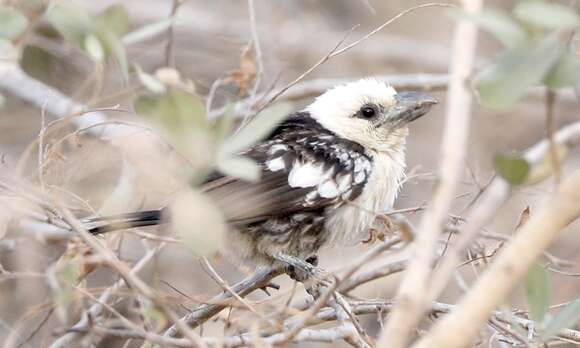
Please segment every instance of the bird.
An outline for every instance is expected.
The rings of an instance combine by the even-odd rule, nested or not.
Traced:
[[[391,209],[400,190],[406,169],[405,148],[409,123],[426,114],[438,101],[429,95],[419,92],[398,92],[384,81],[371,77],[331,87],[304,108],[289,115],[263,140],[242,153],[257,162],[261,171],[261,181],[251,182],[217,173],[211,174],[200,187],[201,191],[215,201],[222,210],[230,228],[226,240],[225,252],[238,262],[259,265],[280,264],[311,272],[317,263],[319,249],[339,244],[351,244],[362,239],[372,226],[378,212]],[[94,218],[88,222],[96,225],[88,230],[96,235],[114,230],[163,224],[169,222],[168,207],[107,217]]]

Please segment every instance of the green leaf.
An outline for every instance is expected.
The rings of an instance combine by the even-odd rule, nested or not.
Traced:
[[[166,32],[166,31],[175,21],[174,17],[167,19],[152,23],[139,28],[129,33],[122,37],[122,43],[126,46],[142,42],[149,40]]]
[[[561,57],[546,77],[544,82],[548,87],[556,89],[575,85],[580,82],[580,58],[576,55],[570,52],[568,52],[561,56]]]
[[[477,14],[454,9],[450,12],[457,18],[464,18],[475,22],[487,31],[503,44],[506,48],[513,48],[523,44],[527,39],[527,35],[520,25],[505,13],[498,10],[485,9]]]
[[[118,36],[112,31],[111,31],[104,28],[96,32],[107,56],[111,55],[115,60],[118,64],[122,74],[125,81],[128,81],[129,78],[128,73],[128,64],[125,50]]]
[[[98,38],[91,34],[85,37],[84,44],[84,49],[95,62],[103,62],[105,57],[105,53],[103,48]]]
[[[140,81],[148,90],[154,93],[159,94],[165,93],[167,90],[164,84],[155,77],[151,75],[146,73],[141,69],[139,65],[135,65],[135,70]]]
[[[144,301],[143,310],[142,312],[144,317],[148,320],[153,323],[153,327],[158,331],[163,329],[166,325],[168,321],[164,314],[150,301]]]
[[[49,277],[54,299],[56,312],[59,318],[64,323],[68,322],[69,316],[70,308],[74,300],[75,293],[74,290],[77,280],[78,260],[73,258],[74,259],[65,259],[57,264],[55,268],[51,270]]]
[[[227,228],[225,221],[219,208],[207,196],[195,191],[189,191],[181,194],[177,198],[170,206],[171,221],[174,227],[184,244],[197,256],[209,256],[215,253],[223,243]]]
[[[234,123],[235,119],[234,115],[235,105],[228,102],[225,107],[224,113],[214,121],[213,127],[213,131],[217,144],[221,143],[232,130]]]
[[[514,14],[518,19],[531,24],[551,29],[572,29],[578,27],[580,24],[580,18],[572,7],[568,7],[554,3],[541,1],[522,1],[514,8]]]
[[[519,185],[525,182],[526,179],[530,170],[530,166],[528,162],[524,159],[519,157],[511,156],[501,154],[497,154],[494,159],[495,167],[497,171],[506,181],[512,185]]]
[[[562,45],[555,36],[550,36],[534,44],[518,47],[507,51],[496,63],[485,70],[477,77],[476,82],[480,100],[484,106],[494,109],[504,109],[509,107],[528,92],[529,88],[542,82],[546,75],[558,60],[564,50]]]
[[[129,19],[128,14],[126,9],[123,5],[117,4],[118,5],[113,5],[107,8],[99,14],[93,19],[93,23],[97,29],[97,30],[106,29],[112,32],[118,37],[120,37],[126,33],[128,29],[129,25]]]
[[[208,123],[205,117],[205,109],[202,100],[198,97],[179,90],[171,90],[164,94],[153,96],[142,96],[137,99],[135,103],[135,108],[138,113],[160,126],[173,137],[191,136],[191,129],[207,129]]]
[[[217,165],[217,169],[222,173],[229,176],[242,179],[246,181],[252,182],[256,182],[260,179],[261,173],[261,168],[256,162],[249,158],[240,156],[231,157],[223,158],[219,159]]]
[[[548,273],[545,269],[538,264],[534,264],[528,271],[525,284],[528,305],[532,319],[538,324],[542,323],[548,312],[551,297],[550,290],[550,281]]]
[[[85,36],[91,31],[91,19],[85,8],[77,2],[69,0],[69,1],[62,0],[60,1],[52,1],[47,13],[48,21],[59,31],[59,33],[67,40],[77,44],[80,48],[83,45]]]
[[[278,103],[264,110],[251,121],[236,134],[226,140],[220,149],[220,154],[225,156],[233,154],[237,154],[247,149],[254,144],[262,140],[279,124],[287,117],[291,108],[289,103]]]
[[[16,9],[0,5],[0,38],[11,40],[15,38],[19,35],[26,29],[28,22],[27,18],[21,13]]]
[[[558,334],[562,329],[569,328],[575,325],[580,319],[580,297],[573,302],[567,305],[561,310],[549,321],[544,330],[541,337],[543,341],[546,341],[552,337]]]

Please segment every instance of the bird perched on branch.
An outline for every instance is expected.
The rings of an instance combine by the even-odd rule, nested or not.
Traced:
[[[373,224],[376,213],[392,207],[404,176],[405,162],[405,144],[408,133],[407,124],[427,113],[437,101],[432,97],[416,92],[397,93],[393,87],[374,79],[364,79],[329,89],[303,110],[290,115],[263,141],[255,145],[244,154],[258,162],[262,170],[261,181],[253,183],[218,174],[211,176],[200,188],[223,209],[231,229],[227,249],[241,259],[260,264],[272,264],[279,262],[302,268],[315,261],[318,250],[325,245],[360,240]],[[90,222],[102,225],[91,228],[90,232],[98,234],[122,228],[156,225],[167,222],[168,216],[163,209],[126,214],[112,218],[97,218]]]

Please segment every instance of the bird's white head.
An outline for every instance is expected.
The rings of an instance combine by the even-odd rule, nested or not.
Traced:
[[[425,94],[414,92],[397,93],[393,87],[376,79],[368,78],[334,87],[328,90],[307,107],[306,111],[323,126],[327,129],[342,137],[360,144],[369,150],[380,152],[402,152],[408,132],[406,125],[410,122],[422,116],[428,112],[432,105],[436,104],[437,100]]]

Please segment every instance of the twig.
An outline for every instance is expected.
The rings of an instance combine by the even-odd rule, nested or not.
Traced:
[[[255,97],[256,94],[259,89],[263,73],[264,73],[264,67],[261,46],[258,34],[256,18],[256,13],[254,0],[248,0],[248,7],[253,47],[255,52],[255,56],[257,64],[257,68],[256,77],[250,95],[251,98]]]
[[[175,63],[174,40],[174,21],[172,21],[169,26],[166,34],[167,38],[167,42],[165,48],[165,62],[166,66],[171,68],[175,68]],[[185,0],[173,0],[169,18],[174,18],[177,14],[178,10],[181,5]]]
[[[376,346],[383,347],[402,348],[407,346],[411,334],[421,319],[428,303],[425,299],[431,267],[435,254],[437,239],[440,233],[441,227],[448,212],[462,167],[467,141],[471,112],[471,94],[466,82],[471,73],[475,58],[475,50],[477,39],[477,26],[472,22],[462,21],[457,24],[454,39],[451,66],[451,75],[446,116],[446,121],[441,150],[441,160],[440,179],[431,204],[423,215],[415,241],[412,257],[405,276],[396,297],[396,305]],[[463,1],[466,12],[477,13],[482,5],[481,0]]]
[[[50,348],[55,348],[68,347],[82,337],[81,333],[75,331],[81,330],[89,324],[89,318],[97,318],[102,312],[103,307],[100,303],[107,303],[112,296],[121,289],[125,287],[126,283],[124,279],[122,279],[104,291],[99,298],[98,301],[82,314],[81,319],[72,327],[73,332],[66,333],[51,344]],[[154,256],[158,253],[165,247],[165,243],[160,243],[157,247],[147,252],[133,267],[130,272],[136,276],[154,258]]]
[[[395,21],[404,16],[419,9],[430,7],[453,7],[456,5],[439,3],[428,3],[409,8],[393,17],[365,35],[361,38],[342,48],[339,48],[347,38],[351,31],[357,27],[353,27],[337,44],[328,54],[321,58],[318,62],[308,69],[294,80],[283,87],[270,98],[262,105],[258,109],[256,113],[258,113],[277,99],[281,95],[296,84],[302,80],[321,65],[327,61],[353,48],[371,37]]]
[[[528,222],[522,227],[509,244],[508,243],[471,289],[460,302],[457,309],[438,322],[429,333],[420,339],[414,348],[439,347],[462,347],[468,345],[493,310],[517,284],[529,267],[557,236],[562,229],[580,216],[580,207],[577,203],[580,199],[580,170],[578,170],[566,180],[562,182],[557,191],[546,203],[543,210],[532,216]]]
[[[554,108],[556,96],[556,92],[548,88],[546,92],[546,128],[547,138],[549,142],[549,151],[550,161],[554,174],[554,179],[557,186],[560,182],[561,178],[561,174],[560,161],[556,144],[554,140],[555,126],[555,119]]]

